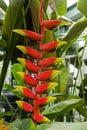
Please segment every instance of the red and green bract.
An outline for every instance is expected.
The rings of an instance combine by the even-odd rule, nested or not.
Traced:
[[[25,72],[18,72],[18,74],[21,78],[26,84],[26,87],[21,86],[17,86],[16,91],[21,92],[22,95],[30,100],[30,104],[24,101],[16,101],[19,107],[27,112],[29,112],[33,115],[31,116],[34,121],[38,123],[50,122],[50,120],[42,115],[41,114],[41,105],[42,107],[45,105],[49,103],[54,101],[57,98],[50,96],[44,96],[43,98],[43,94],[47,93],[47,94],[53,89],[58,86],[58,84],[55,80],[55,82],[51,81],[62,71],[53,69],[54,70],[49,70],[49,67],[56,65],[64,60],[63,58],[52,57],[48,58],[43,58],[44,53],[49,53],[54,51],[59,47],[66,44],[66,42],[64,41],[54,41],[47,43],[43,44],[44,37],[45,33],[44,34],[45,29],[51,30],[55,27],[61,24],[63,22],[60,20],[43,20],[42,14],[43,12],[44,0],[41,0],[39,15],[40,29],[41,29],[40,34],[29,30],[24,30],[18,29],[12,30],[15,32],[21,34],[21,35],[39,43],[38,46],[39,47],[38,51],[28,46],[17,45],[17,48],[21,50],[28,58],[29,59],[18,58],[18,61],[23,64],[26,70],[27,68],[27,73]],[[28,73],[29,70],[29,75]],[[46,71],[45,69],[46,67]],[[27,88],[28,87],[30,88]]]

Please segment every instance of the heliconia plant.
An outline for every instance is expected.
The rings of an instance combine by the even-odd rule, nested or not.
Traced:
[[[58,82],[52,80],[62,72],[59,70],[52,69],[49,67],[55,66],[64,61],[64,58],[56,57],[44,58],[43,55],[44,51],[46,53],[50,52],[49,53],[54,51],[59,47],[66,44],[66,42],[64,41],[54,41],[47,43],[46,42],[43,46],[44,34],[45,29],[51,30],[55,27],[60,25],[62,22],[62,20],[43,20],[42,13],[43,12],[44,0],[41,0],[39,15],[40,27],[41,30],[40,33],[41,34],[27,30],[16,29],[14,30],[13,31],[23,36],[28,38],[33,41],[37,41],[40,49],[36,50],[28,46],[17,45],[17,48],[21,50],[26,56],[27,54],[28,59],[20,58],[18,58],[18,61],[27,69],[27,73],[25,72],[17,72],[17,73],[20,77],[26,84],[26,86],[22,86],[20,85],[16,87],[15,91],[18,91],[19,93],[20,94],[26,98],[30,99],[32,101],[28,103],[24,101],[20,100],[16,101],[16,102],[21,109],[32,114],[32,116],[31,116],[34,121],[38,123],[51,122],[48,118],[42,115],[41,114],[41,108],[51,102],[53,102],[57,99],[55,97],[51,96],[43,96],[44,94],[48,95],[47,94],[58,86]],[[38,62],[36,62],[34,64],[34,60]],[[29,75],[28,73],[29,70]]]

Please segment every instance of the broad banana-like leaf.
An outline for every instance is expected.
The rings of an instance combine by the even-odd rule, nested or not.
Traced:
[[[76,40],[84,30],[87,26],[87,19],[85,19],[77,22],[72,26],[67,34],[63,39],[65,41],[70,42]]]
[[[39,125],[36,130],[54,130],[52,129],[59,130],[87,130],[87,122],[78,122],[74,123],[68,122],[70,123],[58,122],[55,122],[51,123],[47,123]]]
[[[62,16],[66,13],[67,9],[67,0],[54,0],[54,1],[56,12],[58,15]]]
[[[60,55],[65,51],[67,51],[73,44],[76,39],[77,39],[87,26],[87,19],[85,19],[80,21],[79,21],[74,24],[70,29],[66,35],[66,36],[62,39],[68,43],[68,44],[61,49],[61,54]]]
[[[7,6],[5,2],[3,1],[5,0],[0,0],[0,8],[5,11],[6,11]]]
[[[23,119],[24,120],[19,119],[15,120],[12,124],[14,126],[19,130],[35,130],[36,128],[35,124],[34,123],[31,119],[27,118]]]
[[[87,5],[86,7],[87,3],[87,0],[78,0],[77,6],[78,10],[80,10],[82,14],[84,14],[87,18]]]
[[[3,85],[5,77],[9,62],[11,59],[12,54],[15,47],[17,43],[16,44],[17,40],[19,41],[23,40],[22,41],[24,40],[22,39],[18,40],[19,39],[19,35],[18,37],[17,35],[12,33],[12,30],[15,28],[22,28],[23,22],[21,24],[22,13],[22,9],[24,6],[24,0],[10,0],[9,3],[9,5],[6,12],[5,19],[3,25],[2,33],[2,37],[5,41],[7,45],[6,48],[7,46],[6,50],[6,53],[3,64],[0,78],[0,92],[1,92]]]
[[[55,104],[47,109],[46,109],[41,113],[44,115],[48,117],[50,118],[48,119],[53,119],[60,115],[61,115],[70,111],[74,109],[72,108],[77,108],[77,107],[82,105],[84,103],[83,99],[71,99],[63,101],[62,101],[56,104]]]

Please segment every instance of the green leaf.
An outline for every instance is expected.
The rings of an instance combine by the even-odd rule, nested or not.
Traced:
[[[76,109],[79,113],[80,114],[85,117],[87,118],[87,112],[84,106],[80,106],[76,108]]]
[[[77,8],[82,12],[80,13],[83,13],[87,18],[87,5],[86,7],[87,3],[87,0],[78,0]]]
[[[0,8],[2,8],[2,10],[6,11],[7,6],[5,2],[3,1],[5,0],[0,0]]]
[[[13,93],[13,94],[19,98],[23,98],[22,97],[21,95],[18,95],[20,94],[13,90],[16,88],[12,88],[14,87],[8,84],[6,84],[5,83],[4,88],[7,88],[8,91]]]
[[[21,120],[22,119],[18,119],[13,122],[13,125],[17,128],[19,129],[17,130],[35,130],[36,128],[34,123],[31,119],[28,118]]]
[[[84,30],[87,26],[87,19],[84,19],[84,20],[76,22],[71,28],[67,34],[64,38],[63,40],[67,42],[70,42],[76,40],[78,37]],[[66,46],[67,46],[67,45],[66,44]]]
[[[65,93],[66,94],[67,87],[69,79],[69,73],[67,68],[65,67],[61,69],[60,78],[60,87],[59,85],[60,89],[60,93]]]
[[[21,38],[20,40],[20,38],[17,34],[13,34],[12,31],[14,28],[22,28],[23,24],[23,20],[21,23],[22,15],[22,9],[24,5],[24,2],[26,1],[22,0],[9,0],[9,6],[7,8],[5,17],[2,30],[2,37],[6,42],[7,46],[6,49],[6,53],[3,64],[1,72],[0,81],[0,94],[4,83],[4,81],[6,74],[9,62],[11,59],[11,57],[17,43],[20,41],[21,44],[23,44],[23,39]]]
[[[87,35],[84,35],[83,37],[85,41],[86,45],[87,43]]]
[[[9,111],[5,112],[0,113],[0,118],[2,118],[6,116],[8,116],[8,117],[13,115],[13,112]]]
[[[49,2],[49,0],[46,0],[44,3],[44,8],[45,12],[46,12]]]
[[[54,0],[56,10],[57,14],[61,16],[65,14],[67,10],[67,0]]]
[[[18,0],[20,1],[16,0],[10,0],[9,2],[9,6],[7,8],[5,18],[3,23],[2,32],[2,36],[4,39],[5,41],[6,39],[6,42],[10,40],[11,34],[13,29],[18,27],[18,26],[20,23],[21,18],[20,20],[22,13],[21,15],[22,11],[22,8],[24,4],[24,0]],[[8,27],[7,25],[8,23]]]
[[[15,127],[13,126],[12,125],[10,129],[9,127],[9,130],[19,130]]]
[[[63,47],[61,51],[61,54],[65,51],[69,49],[74,43],[75,40],[77,39],[87,26],[87,19],[84,19],[84,20],[76,22],[70,29],[66,35],[63,39],[65,41],[69,43],[67,44],[65,44],[67,45]]]
[[[41,113],[44,115],[45,115],[51,119],[55,118],[57,116],[61,115],[70,111],[74,108],[76,108],[81,105],[82,105],[84,101],[81,99],[71,99],[63,101],[62,101],[56,104],[55,104],[47,109],[46,109]]]
[[[58,122],[54,122],[52,123],[47,124],[49,123],[47,123],[39,125],[36,130],[54,130],[52,129],[59,130],[87,130],[87,122],[83,122],[77,123],[78,122],[74,123],[72,123],[68,122],[70,123]]]
[[[22,81],[19,77],[17,73],[18,71],[22,72],[23,71],[23,67],[20,63],[16,63],[12,66],[11,70],[14,77],[17,82],[18,86],[19,85],[23,83]]]
[[[6,48],[7,43],[6,42],[4,39],[0,39],[0,48],[4,48],[2,49]]]

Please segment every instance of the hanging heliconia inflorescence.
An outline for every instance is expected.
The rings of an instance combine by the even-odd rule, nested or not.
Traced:
[[[39,15],[40,26],[41,30],[41,34],[36,33],[28,30],[23,30],[17,29],[13,30],[13,31],[22,35],[25,37],[29,38],[30,40],[37,41],[39,44],[39,49],[38,51],[30,47],[26,46],[18,45],[17,48],[21,50],[23,53],[29,57],[29,59],[18,58],[18,61],[31,73],[17,72],[20,77],[27,85],[26,86],[28,87],[22,86],[17,86],[15,90],[15,91],[19,91],[23,96],[31,100],[32,102],[31,104],[27,103],[28,102],[18,100],[16,102],[21,109],[27,112],[32,113],[32,118],[35,122],[39,123],[50,122],[50,120],[46,117],[42,115],[41,114],[41,106],[42,106],[54,101],[56,98],[51,96],[43,97],[43,94],[50,92],[50,90],[54,89],[59,84],[56,82],[52,82],[52,80],[55,76],[59,75],[61,71],[59,70],[51,70],[50,68],[58,64],[64,60],[63,58],[54,57],[46,58],[43,59],[43,53],[49,53],[54,51],[59,47],[67,43],[64,41],[54,41],[44,44],[43,45],[44,33],[45,29],[51,30],[62,23],[62,20],[43,20],[42,15],[44,3],[44,0],[41,0]],[[37,60],[37,64],[36,64],[30,60],[34,60],[32,61]],[[34,75],[32,78],[31,74]],[[43,68],[43,72],[42,70]]]

